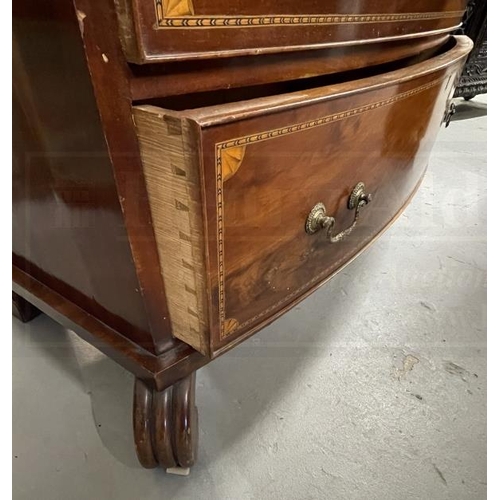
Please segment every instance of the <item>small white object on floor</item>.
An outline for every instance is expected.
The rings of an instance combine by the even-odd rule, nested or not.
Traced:
[[[190,473],[190,468],[174,467],[170,468],[167,468],[166,471],[167,474],[171,474],[183,476],[188,476]]]

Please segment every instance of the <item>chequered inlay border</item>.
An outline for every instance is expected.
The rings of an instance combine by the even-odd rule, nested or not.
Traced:
[[[433,20],[462,17],[464,11],[403,13],[367,14],[359,14],[291,15],[243,16],[203,15],[198,16],[194,15],[165,16],[163,12],[167,12],[168,0],[155,0],[158,28],[163,29],[179,28],[183,29],[202,28],[240,28],[288,26],[320,25],[356,24],[369,23],[404,22]]]
[[[229,332],[225,332],[225,280],[224,257],[224,210],[222,164],[222,150],[229,148],[252,144],[322,126],[386,106],[418,94],[442,83],[444,78],[440,78],[410,90],[389,98],[345,111],[339,112],[317,119],[281,128],[241,137],[215,144],[216,164],[216,192],[217,216],[218,277],[219,313],[220,339],[224,339],[228,334],[232,335],[257,319],[269,313],[291,299],[325,274],[325,270],[313,278],[305,285],[295,290],[279,301],[257,315],[245,321]]]

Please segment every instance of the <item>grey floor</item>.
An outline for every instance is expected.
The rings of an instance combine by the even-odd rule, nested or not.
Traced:
[[[113,362],[44,316],[27,325],[13,321],[13,486],[15,499],[231,499],[480,500],[486,496],[486,99],[484,95],[469,103],[458,100],[458,113],[448,129],[442,129],[423,186],[411,206],[382,238],[343,272],[285,316],[237,348],[198,372],[198,403],[201,425],[199,462],[188,477],[167,476],[162,470],[144,471],[135,460],[131,429],[132,377]]]

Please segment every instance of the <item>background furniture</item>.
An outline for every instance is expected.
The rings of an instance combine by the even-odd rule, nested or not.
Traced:
[[[461,76],[455,93],[455,97],[463,97],[467,100],[471,99],[477,95],[487,92],[487,4],[486,0],[472,0],[468,3],[463,27],[459,31],[472,39],[474,43],[474,47],[469,55]]]

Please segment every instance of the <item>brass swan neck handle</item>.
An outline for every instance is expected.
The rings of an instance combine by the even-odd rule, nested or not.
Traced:
[[[353,223],[346,229],[336,234],[332,233],[336,222],[334,216],[326,216],[326,207],[322,202],[315,205],[309,214],[306,221],[305,229],[308,234],[313,234],[322,229],[327,229],[327,239],[332,243],[338,242],[346,238],[354,229],[358,222],[362,208],[366,206],[372,199],[372,195],[365,192],[365,183],[359,182],[354,188],[349,197],[348,204],[348,210],[355,210],[354,219]]]

